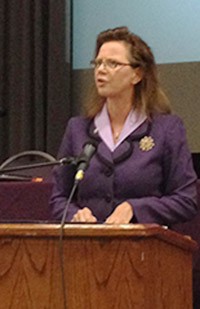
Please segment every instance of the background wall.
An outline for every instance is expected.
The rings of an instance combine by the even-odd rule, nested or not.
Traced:
[[[123,25],[127,25],[131,30],[140,36],[151,46],[158,64],[162,86],[168,95],[175,111],[181,116],[185,123],[188,134],[189,144],[192,152],[200,152],[200,140],[199,136],[200,128],[200,85],[199,87],[200,78],[200,0],[194,0],[187,1],[173,0],[164,1],[156,0],[114,0],[110,1],[106,0],[73,0],[73,48],[72,52],[73,62],[73,113],[78,113],[80,109],[81,99],[84,95],[88,85],[92,78],[92,73],[89,67],[89,62],[93,57],[93,53],[96,37],[99,32],[106,29]]]

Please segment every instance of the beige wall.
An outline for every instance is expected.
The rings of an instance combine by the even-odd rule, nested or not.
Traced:
[[[161,83],[169,98],[176,113],[181,116],[185,124],[187,131],[189,145],[192,152],[200,152],[200,62],[192,62],[190,63],[178,63],[162,65],[159,66],[160,76]]]

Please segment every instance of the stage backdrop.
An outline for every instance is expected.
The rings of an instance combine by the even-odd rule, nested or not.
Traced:
[[[71,116],[70,99],[70,83],[71,67],[70,60],[71,36],[70,32],[71,28],[71,0],[47,0],[43,1],[37,0],[0,0],[0,7],[0,116],[0,162],[12,155],[25,150],[40,150],[48,152],[54,155],[56,154],[62,137],[67,120]]]

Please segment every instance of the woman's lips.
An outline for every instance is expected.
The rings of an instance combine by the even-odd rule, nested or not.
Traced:
[[[97,81],[97,85],[100,86],[104,86],[107,82],[108,81],[102,78],[98,78]]]

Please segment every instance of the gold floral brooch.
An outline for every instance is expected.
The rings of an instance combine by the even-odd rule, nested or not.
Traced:
[[[152,149],[155,145],[153,138],[150,136],[146,136],[142,138],[139,143],[139,148],[143,151],[148,151]]]

